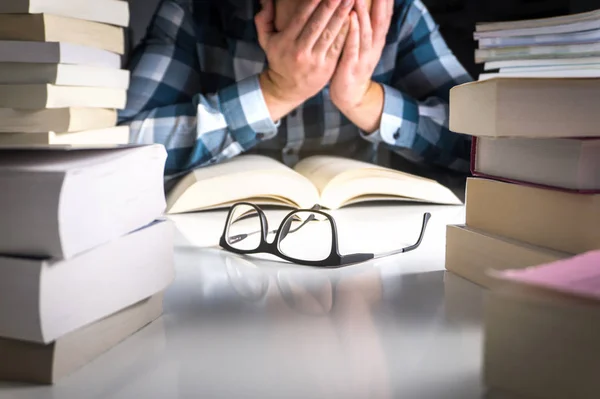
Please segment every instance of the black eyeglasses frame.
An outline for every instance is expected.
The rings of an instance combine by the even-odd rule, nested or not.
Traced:
[[[276,232],[275,239],[271,242],[266,241],[269,230],[267,218],[263,210],[255,204],[247,202],[239,202],[232,205],[228,212],[224,228],[219,243],[222,248],[233,253],[244,255],[263,253],[274,255],[289,262],[307,266],[326,268],[337,268],[367,261],[372,259],[406,252],[414,250],[419,247],[423,240],[427,224],[431,217],[430,213],[423,214],[423,221],[419,237],[415,244],[396,250],[380,254],[368,253],[357,253],[345,255],[340,254],[339,247],[337,226],[333,217],[316,206],[310,209],[296,209],[288,213],[281,222]],[[279,246],[282,239],[282,235],[287,235],[289,231],[289,227],[285,227],[292,217],[299,212],[308,212],[317,214],[322,216],[331,224],[332,232],[332,241],[330,254],[327,258],[317,261],[293,258],[286,255],[280,251]],[[227,240],[228,230],[230,224],[230,220],[236,207],[242,205],[251,207],[256,210],[261,224],[260,239],[259,245],[254,249],[246,250],[233,247]]]

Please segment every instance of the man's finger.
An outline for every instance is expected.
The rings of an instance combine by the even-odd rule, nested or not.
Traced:
[[[274,4],[274,0],[261,0],[262,10],[255,16],[255,21],[259,42],[262,48],[264,49],[268,46],[268,42],[275,32],[274,20],[275,18]]]
[[[373,42],[379,44],[385,40],[390,26],[394,5],[394,0],[374,0],[371,16],[372,26],[374,27],[373,38]]]
[[[286,40],[294,41],[298,39],[304,28],[307,23],[315,11],[319,6],[322,0],[307,0],[302,2],[302,3],[296,11],[296,13],[282,33],[286,38]]]
[[[360,30],[360,46],[361,52],[365,52],[369,51],[372,47],[373,43],[373,29],[371,23],[370,11],[367,5],[366,0],[356,0],[356,10],[357,18]],[[387,0],[374,0],[374,4],[381,3]]]
[[[340,31],[332,44],[327,51],[327,57],[337,62],[340,58],[340,56],[345,46],[346,40],[348,36],[350,28],[350,20],[348,17],[347,20]]]
[[[347,38],[343,49],[343,53],[339,64],[337,69],[343,68],[347,68],[354,64],[358,62],[360,49],[360,29],[357,14],[355,11],[350,14],[350,26]]]
[[[340,54],[344,43],[343,41],[339,47],[339,43],[341,34],[344,40],[349,28],[349,21],[348,17],[354,3],[354,0],[342,4],[336,11],[313,48],[313,53],[317,54],[328,55],[330,48],[334,45],[338,45],[336,48],[332,49],[334,53]]]
[[[326,40],[332,41],[338,33],[327,30],[327,28],[333,16],[337,13],[338,9],[343,7],[343,4],[351,4],[351,0],[323,0],[319,6],[314,12],[303,28],[302,32],[298,38],[297,43],[300,48],[306,49],[312,51],[314,46],[322,35],[327,36]]]

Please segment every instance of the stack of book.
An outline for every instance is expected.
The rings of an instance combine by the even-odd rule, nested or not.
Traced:
[[[124,108],[131,74],[121,68],[121,56],[125,50],[124,28],[129,24],[129,13],[128,2],[116,0],[11,0],[0,2],[0,146],[19,145],[50,145],[55,144],[88,145],[126,144],[129,140],[129,129],[124,126],[117,127],[117,109]]]
[[[54,146],[0,150],[0,286],[0,379],[44,383],[53,383],[84,365],[160,316],[162,312],[162,294],[174,278],[173,243],[173,229],[169,222],[160,220],[166,206],[163,181],[166,152],[162,145],[145,145],[105,149],[93,148],[89,149]]]
[[[474,37],[478,44],[475,56],[477,63],[484,63],[485,72],[479,76],[480,81],[500,76],[517,78],[530,77],[582,77],[595,78],[600,77],[600,10],[585,13],[543,19],[477,24]]]
[[[600,114],[597,106],[600,102],[600,78],[543,77],[508,77],[499,76],[454,87],[450,94],[450,130],[474,136],[471,168],[474,176],[467,181],[466,226],[448,226],[447,234],[446,269],[482,285],[490,288],[495,283],[485,272],[490,269],[522,268],[553,261],[600,248],[600,123]],[[544,52],[549,57],[553,55],[559,60],[560,54]],[[528,26],[534,22],[513,23],[521,26]],[[582,16],[587,18],[598,13],[589,13]],[[560,37],[556,32],[545,34]]]
[[[447,227],[446,269],[490,289],[484,291],[484,384],[492,391],[509,392],[508,397],[533,397],[542,399],[597,398],[600,387],[594,370],[600,368],[594,327],[600,320],[599,292],[600,238],[600,116],[597,107],[600,97],[600,11],[538,20],[480,24],[474,37],[480,41],[475,59],[486,64],[479,81],[455,87],[450,93],[450,127],[452,131],[473,136],[471,167],[474,177],[468,180],[466,198],[466,225]]]

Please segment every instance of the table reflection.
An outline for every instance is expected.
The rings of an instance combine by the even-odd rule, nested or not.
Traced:
[[[479,398],[479,348],[467,340],[479,338],[479,328],[462,323],[465,317],[447,315],[445,303],[449,298],[444,293],[445,277],[442,271],[406,274],[398,273],[397,267],[387,261],[331,270],[306,268],[275,261],[258,260],[212,249],[188,249],[179,251],[179,264],[189,265],[179,276],[179,288],[171,292],[167,334],[171,352],[181,354],[181,386],[209,397],[226,397],[233,392],[246,397],[394,398],[398,396],[431,398],[448,397]],[[451,392],[453,386],[458,396],[439,396],[444,392]],[[456,292],[452,301],[460,303],[460,292]]]
[[[371,398],[468,399],[481,398],[481,290],[456,276],[444,273],[438,238],[433,234],[422,250],[339,269],[320,269],[298,266],[267,257],[239,256],[214,248],[179,247],[176,252],[177,276],[165,296],[165,315],[95,361],[52,387],[39,387],[0,383],[0,399],[90,398],[117,399],[144,398]],[[442,234],[443,223],[440,219],[436,234]]]

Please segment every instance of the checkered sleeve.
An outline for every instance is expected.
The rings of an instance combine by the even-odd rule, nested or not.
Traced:
[[[369,141],[387,144],[393,151],[414,162],[431,164],[461,172],[469,172],[470,136],[460,135],[448,130],[449,108],[449,91],[453,86],[472,80],[468,73],[455,57],[447,46],[429,12],[420,0],[396,1],[396,4],[403,3],[405,12],[395,16],[394,22],[401,38],[392,70],[392,83],[384,86],[384,108],[380,128],[372,134],[362,134]]]
[[[131,129],[130,142],[139,144],[158,143],[165,145],[168,155],[165,175],[172,176],[184,173],[194,168],[218,162],[233,157],[276,135],[278,126],[272,121],[256,76],[249,77],[213,93],[203,94],[200,76],[200,68],[196,50],[197,44],[189,0],[165,0],[161,4],[142,43],[134,51],[129,66],[132,76],[126,108],[119,113],[119,123],[129,125]]]

